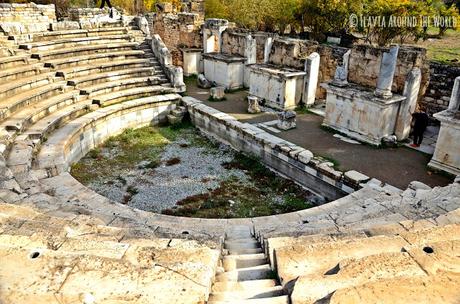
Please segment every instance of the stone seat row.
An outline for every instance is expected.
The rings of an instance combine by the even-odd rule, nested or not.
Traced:
[[[219,257],[218,243],[203,243],[188,240],[164,238],[151,232],[141,237],[126,229],[107,227],[102,222],[84,215],[67,214],[65,218],[51,216],[34,211],[30,208],[0,202],[0,274],[3,283],[0,288],[3,301],[14,302],[46,303],[79,302],[83,300],[103,302],[116,299],[128,302],[133,301],[140,303],[164,303],[168,302],[187,303],[203,302],[207,299]],[[170,290],[173,294],[164,294],[163,290]]]
[[[143,68],[126,69],[103,73],[98,73],[91,75],[82,77],[67,81],[67,83],[76,87],[80,94],[95,96],[99,94],[140,86],[149,86],[155,84],[163,84],[167,82],[167,79],[162,72],[158,71],[153,67],[141,67]],[[12,95],[13,85],[18,86],[22,89],[26,89],[43,84],[48,84],[52,81],[62,79],[53,77],[52,73],[49,73],[27,78],[19,82],[14,82],[0,87],[10,87],[10,90],[3,89],[1,95],[5,96]],[[34,98],[36,91],[29,92],[9,99],[3,102],[5,109],[23,101],[22,95],[27,101],[29,96]],[[22,125],[17,118],[13,116],[12,121],[5,121],[2,125],[9,129],[21,129],[13,126]],[[65,99],[50,97],[49,102],[45,101],[41,101],[42,104],[47,104],[51,107],[55,107],[56,101],[62,101]],[[29,101],[30,108],[23,110],[18,117],[24,117],[23,113],[27,113],[27,116],[34,113],[35,108]],[[68,96],[69,94],[65,95],[59,94],[59,96]],[[79,93],[72,90],[74,94]],[[15,102],[10,101],[14,98]]]
[[[455,223],[444,226],[428,226],[423,222],[408,229],[401,228],[397,234],[387,232],[386,235],[350,234],[334,235],[316,235],[293,238],[271,238],[266,241],[267,249],[273,252],[272,267],[275,267],[284,286],[290,290],[292,303],[317,303],[329,298],[330,303],[355,303],[359,296],[366,295],[359,300],[368,303],[397,303],[399,298],[411,303],[422,301],[419,303],[454,303],[459,295],[455,287],[460,281],[460,261],[457,255],[460,248],[460,223]],[[378,298],[370,298],[375,291],[379,293]],[[414,294],[412,290],[417,290],[420,294]],[[401,285],[395,283],[405,282]],[[388,298],[395,291],[397,292]]]
[[[31,32],[30,25],[23,25],[18,28],[13,27],[9,32],[7,29],[6,35],[9,41],[13,41],[17,44],[27,44],[33,42],[46,41],[67,38],[77,38],[93,36],[98,36],[120,34],[126,34],[135,29],[134,27],[125,26],[120,22],[116,23],[110,23],[106,24],[104,23],[99,24],[97,28],[68,29],[62,30],[55,30],[49,31],[49,24],[39,24],[38,27],[42,30],[33,29]]]

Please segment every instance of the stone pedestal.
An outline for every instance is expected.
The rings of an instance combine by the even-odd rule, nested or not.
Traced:
[[[204,74],[207,79],[212,82],[215,82],[217,85],[225,87],[227,89],[238,89],[244,87],[244,77],[245,63],[246,59],[244,57],[225,54],[217,53],[207,53],[203,54],[204,68]]]
[[[225,88],[223,87],[213,87],[215,88],[211,88],[210,93],[210,98],[213,100],[223,100],[225,97]]]
[[[434,154],[428,166],[435,169],[447,172],[454,175],[460,175],[460,112],[443,111],[434,115],[435,118],[441,122],[441,126],[436,145]]]
[[[183,66],[184,76],[198,75],[199,74],[203,72],[202,49],[196,48],[185,48],[181,49],[183,56]]]
[[[460,77],[457,77],[454,85],[448,109],[433,116],[441,122],[441,126],[436,145],[435,151],[432,159],[429,164],[430,167],[456,175],[460,175]]]
[[[248,113],[253,114],[262,112],[259,106],[259,101],[257,97],[253,96],[248,96]]]
[[[406,96],[394,95],[390,98],[386,99],[376,97],[369,89],[356,85],[350,84],[344,87],[340,87],[328,84],[321,85],[327,90],[326,107],[326,111],[323,125],[332,128],[353,138],[376,146],[380,145],[383,138],[393,135],[395,128],[399,110],[401,103],[405,102]]]
[[[264,100],[266,105],[273,108],[281,110],[290,110],[295,108],[299,103],[302,98],[305,72],[294,69],[265,64],[263,65],[250,65],[250,83],[249,88],[250,94]]]
[[[277,128],[281,129],[282,130],[287,130],[291,129],[296,128],[296,112],[292,111],[284,111],[279,113],[278,112],[278,117]]]

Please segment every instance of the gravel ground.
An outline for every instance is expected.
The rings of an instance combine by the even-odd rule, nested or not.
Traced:
[[[185,134],[175,141],[167,145],[161,156],[161,164],[155,169],[145,168],[145,162],[139,163],[136,169],[127,171],[116,181],[97,181],[87,185],[92,189],[113,200],[126,203],[132,207],[153,212],[160,212],[165,209],[174,207],[178,201],[197,194],[206,193],[219,187],[221,182],[233,176],[241,180],[249,182],[249,178],[244,171],[236,169],[226,169],[221,165],[234,159],[234,152],[227,146],[221,145],[217,148],[195,146],[190,135]],[[167,161],[175,158],[180,159],[179,163],[172,165],[167,165]]]

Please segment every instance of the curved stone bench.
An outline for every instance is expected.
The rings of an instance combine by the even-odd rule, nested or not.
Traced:
[[[64,92],[66,89],[66,82],[61,80],[62,81],[57,81],[50,84],[27,91],[0,101],[0,118],[4,119],[10,116],[11,114],[20,109],[43,99],[51,97]]]
[[[70,37],[54,40],[34,42],[19,45],[19,48],[35,52],[48,51],[55,50],[58,48],[66,48],[92,44],[110,43],[117,42],[122,42],[131,41],[132,36],[128,35],[108,35],[106,36],[94,36],[74,38],[75,37]]]
[[[150,66],[145,67],[126,68],[117,70],[92,74],[87,75],[74,78],[68,80],[68,84],[73,86],[84,87],[89,86],[96,85],[103,82],[117,80],[125,79],[131,77],[140,77],[155,76],[156,74],[160,74],[160,72],[157,72],[154,67]]]
[[[37,158],[39,168],[49,170],[55,173],[66,172],[70,165],[84,155],[90,150],[107,138],[121,132],[125,129],[131,127],[137,127],[150,124],[154,121],[158,122],[166,117],[173,108],[179,99],[179,95],[173,94],[169,94],[135,99],[100,109],[73,121],[51,135],[40,151]],[[155,88],[151,88],[148,93],[151,94]]]
[[[44,67],[44,63],[41,63],[36,60],[31,60],[33,61],[37,61],[37,63],[30,63],[26,65],[17,67],[14,67],[6,69],[2,69],[2,71],[0,71],[0,82],[5,82],[12,80],[18,80],[19,78],[32,76],[35,75],[39,75],[43,70],[47,70]]]
[[[78,65],[83,65],[100,64],[109,61],[122,60],[126,60],[140,58],[144,58],[144,52],[141,50],[127,50],[123,51],[119,51],[107,53],[96,54],[86,55],[74,57],[65,58],[50,60],[45,61],[45,67],[51,67],[55,69],[64,69],[77,66]]]
[[[157,85],[151,86],[137,87],[100,95],[92,97],[93,103],[103,107],[112,105],[120,102],[126,100],[131,100],[145,97],[148,98],[149,96],[156,95],[173,93],[175,90],[171,86],[164,84],[166,85]]]
[[[95,36],[112,35],[118,35],[125,34],[129,31],[124,27],[106,27],[108,28],[84,29],[73,30],[51,31],[38,33],[34,33],[32,37],[32,41],[34,42],[49,41],[68,38],[78,38]]]
[[[31,57],[43,61],[47,61],[55,59],[88,55],[96,53],[107,53],[121,51],[127,51],[135,49],[139,44],[136,42],[121,42],[115,43],[97,45],[91,44],[83,46],[71,47],[53,50],[39,52],[31,54]]]
[[[23,110],[18,111],[5,120],[0,125],[1,127],[8,131],[23,132],[28,127],[50,114],[59,109],[85,99],[85,97],[80,95],[79,91],[74,90],[69,92],[45,99],[22,109]]]
[[[160,78],[153,76],[148,76],[146,77],[133,77],[121,79],[110,79],[108,81],[93,85],[81,87],[82,86],[77,86],[81,93],[88,96],[93,97],[129,89],[147,87],[164,84],[165,82],[160,80]]]
[[[9,80],[7,83],[0,85],[0,98],[3,99],[10,97],[10,96],[18,94],[26,90],[31,90],[35,88],[49,84],[56,80],[55,76],[55,72],[45,72],[40,74],[22,78],[13,80]]]
[[[160,66],[151,66],[151,60],[146,58],[135,58],[133,59],[127,59],[115,60],[107,62],[103,62],[88,64],[84,64],[77,66],[64,68],[57,70],[57,75],[64,77],[67,79],[73,79],[77,78],[90,76],[96,73],[111,72],[120,71],[126,69],[151,67],[162,70]]]
[[[19,66],[24,66],[35,60],[31,60],[30,54],[22,54],[18,55],[5,57],[0,57],[0,69],[2,70]]]

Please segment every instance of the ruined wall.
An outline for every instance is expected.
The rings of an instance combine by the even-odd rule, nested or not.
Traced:
[[[313,52],[317,52],[319,45],[316,41],[304,40],[282,37],[278,38],[274,39],[270,55],[269,61],[276,65],[280,65],[292,67],[300,70],[304,70],[304,65],[305,59]]]
[[[375,88],[380,69],[381,60],[384,52],[388,51],[388,48],[383,48],[366,45],[358,45],[353,47],[350,57],[349,72],[349,81],[364,86]],[[393,84],[392,91],[400,94],[403,92],[405,81],[408,74],[415,67],[420,67],[422,74],[420,96],[422,96],[427,88],[429,77],[429,63],[426,54],[426,50],[422,48],[404,46],[399,49],[398,60]]]
[[[32,2],[24,4],[11,3],[0,3],[0,22],[11,22],[36,23],[51,23],[56,21],[55,7],[54,4],[46,5],[38,5]]]
[[[55,4],[45,5],[38,5],[34,3],[19,4],[13,3],[0,3],[0,30],[7,35],[14,35],[37,32],[45,31],[49,29],[51,23],[56,22]]]
[[[264,59],[265,43],[268,37],[273,34],[264,32],[251,32],[244,30],[235,28],[233,29],[228,29],[223,33],[222,38],[222,53],[236,54],[242,56],[244,56],[245,43],[247,35],[251,35],[256,41],[256,57],[257,63],[263,63]]]
[[[203,24],[203,20],[198,13],[180,13],[176,14],[172,13],[158,13],[156,14],[150,14],[146,17],[149,22],[151,33],[160,35],[160,36],[172,54],[174,65],[182,66],[183,62],[183,56],[180,48],[202,48],[201,24]]]
[[[460,67],[453,66],[436,63],[430,63],[430,75],[429,84],[424,97],[419,104],[421,108],[426,109],[428,113],[431,116],[436,113],[447,109],[456,77],[460,76]]]
[[[236,55],[244,56],[246,40],[246,36],[250,34],[249,32],[243,32],[231,30],[226,30],[222,35],[222,52],[225,53]]]
[[[316,95],[316,99],[325,99],[326,95],[326,90],[320,87],[321,83],[330,81],[334,76],[337,65],[341,64],[343,56],[348,49],[343,47],[324,45],[320,45],[314,41],[280,37],[275,39],[274,38],[273,46],[270,55],[270,63],[292,67],[300,70],[304,70],[305,59],[312,53],[317,52],[320,56],[320,64],[318,84]]]
[[[182,3],[182,12],[192,13],[196,13],[200,15],[203,19],[204,18],[205,12],[205,5],[204,0],[183,0]]]

